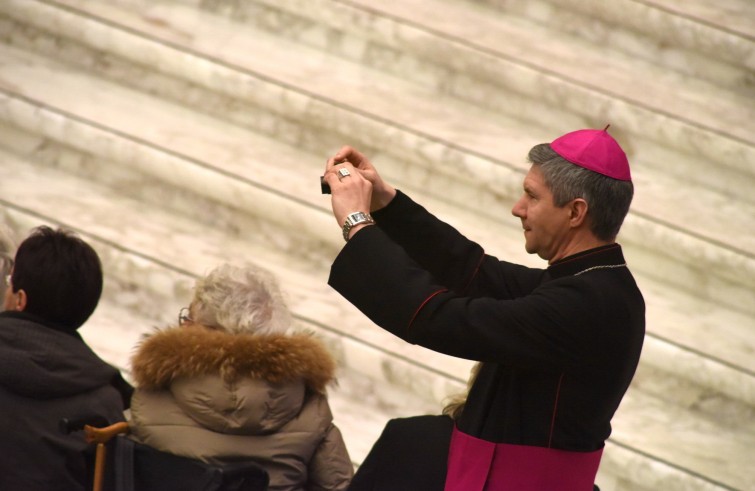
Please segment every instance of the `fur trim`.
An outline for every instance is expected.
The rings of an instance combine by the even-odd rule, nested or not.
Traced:
[[[282,334],[232,334],[197,326],[168,328],[146,336],[139,345],[131,361],[134,380],[140,388],[151,389],[166,388],[175,378],[214,374],[219,374],[225,381],[232,382],[240,377],[248,377],[262,379],[271,383],[283,383],[302,378],[309,388],[324,394],[326,385],[335,379],[336,362],[321,343],[309,334],[286,335]]]

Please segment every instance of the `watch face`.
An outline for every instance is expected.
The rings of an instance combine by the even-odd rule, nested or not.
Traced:
[[[353,224],[353,223],[358,221],[363,220],[366,218],[364,213],[360,212],[356,212],[358,213],[353,213],[348,216],[348,220]]]
[[[348,241],[348,236],[350,229],[354,226],[358,224],[365,223],[374,223],[370,215],[363,212],[353,212],[346,217],[343,227],[343,234],[344,240]]]

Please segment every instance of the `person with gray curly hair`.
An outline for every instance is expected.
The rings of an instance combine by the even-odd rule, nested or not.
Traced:
[[[347,489],[353,474],[353,466],[339,429],[334,425],[325,387],[335,380],[336,362],[324,346],[310,334],[289,332],[291,317],[274,275],[252,265],[240,267],[224,264],[197,280],[189,308],[180,309],[178,325],[151,333],[139,344],[132,359],[132,373],[136,386],[131,407],[130,432],[135,440],[159,450],[213,464],[235,463],[251,460],[265,468],[270,478],[270,490],[294,490],[314,489],[339,491]]]
[[[274,276],[265,270],[251,265],[241,268],[224,264],[211,271],[207,276],[198,280],[195,287],[193,300],[189,309],[191,318],[196,322],[207,327],[226,330],[233,333],[252,332],[268,334],[285,331],[291,323],[290,315]]]

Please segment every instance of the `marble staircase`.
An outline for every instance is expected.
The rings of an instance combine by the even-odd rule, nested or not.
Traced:
[[[222,261],[252,261],[274,270],[287,293],[298,326],[320,334],[340,359],[340,386],[331,390],[334,410],[357,466],[389,417],[439,411],[444,397],[462,390],[471,363],[411,347],[380,331],[326,286],[328,267],[343,241],[316,182],[328,155],[345,142],[365,150],[388,178],[500,257],[536,266],[543,263],[524,254],[518,222],[508,215],[527,167],[524,158],[530,146],[577,127],[602,127],[607,123],[629,153],[637,194],[620,239],[648,302],[648,334],[639,373],[616,417],[598,481],[603,490],[752,489],[755,483],[751,462],[755,444],[755,242],[755,102],[755,14],[746,0],[686,1],[683,7],[659,0],[582,1],[413,1],[373,3],[360,0],[196,1],[0,0],[0,212],[21,236],[38,223],[62,224],[76,230],[96,245],[108,273],[106,296],[84,335],[115,363],[126,368],[129,351],[142,333],[171,322],[188,299],[192,280]]]

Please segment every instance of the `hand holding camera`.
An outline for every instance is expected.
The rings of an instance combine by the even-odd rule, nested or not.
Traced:
[[[331,186],[326,178],[327,175],[332,169],[334,173],[341,166],[353,169],[349,172],[358,172],[365,179],[372,183],[372,192],[370,206],[370,210],[365,210],[370,212],[386,207],[396,194],[396,190],[382,179],[373,165],[363,154],[353,148],[348,146],[344,146],[327,162],[325,175],[320,177],[321,189],[322,194],[332,194]],[[349,179],[349,177],[340,176],[340,179]]]

